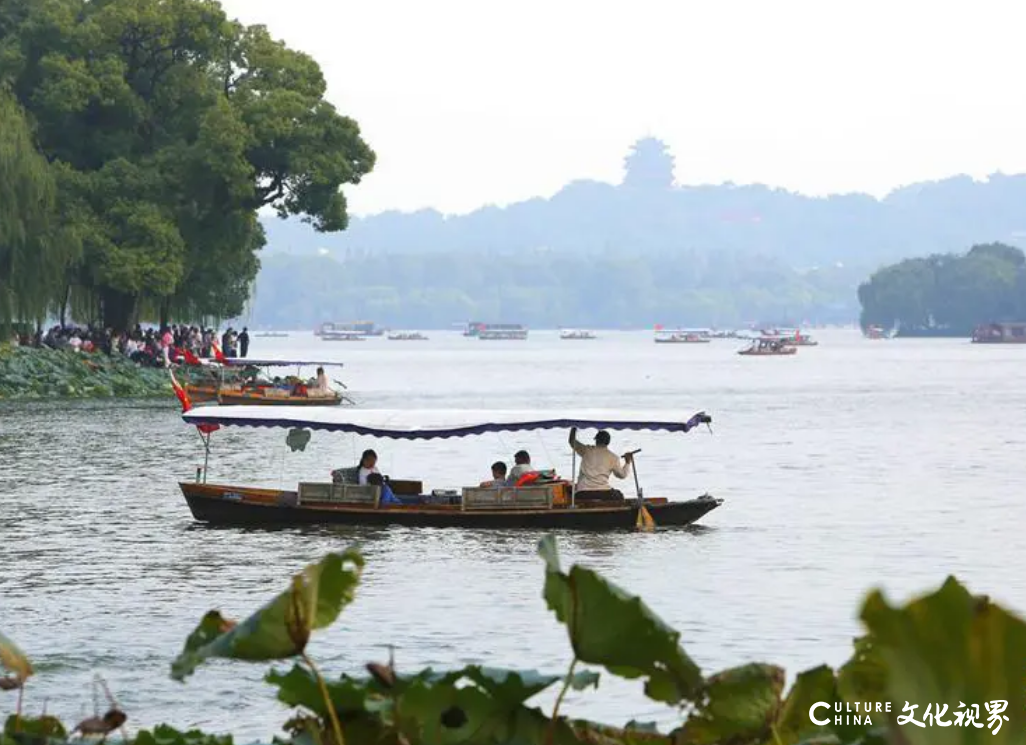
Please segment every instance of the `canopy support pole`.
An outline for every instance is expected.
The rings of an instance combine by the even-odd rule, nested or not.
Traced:
[[[576,479],[576,450],[572,450],[572,459],[571,482],[571,508],[575,508]]]
[[[204,459],[204,464],[202,468],[202,472],[197,474],[197,482],[206,484],[210,450],[210,443],[211,433],[204,433],[197,428],[197,431],[203,443],[205,452]]]

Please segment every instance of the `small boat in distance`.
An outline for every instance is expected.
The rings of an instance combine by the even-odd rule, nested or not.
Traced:
[[[1014,323],[1003,322],[983,325],[976,327],[971,338],[971,343],[982,344],[1026,344],[1026,323],[1018,322]]]
[[[289,332],[273,331],[266,331],[264,332],[259,332],[254,335],[255,338],[285,338],[289,337]]]
[[[774,329],[772,330],[765,330],[761,333],[763,338],[774,340],[780,340],[787,344],[794,346],[818,346],[819,342],[807,335],[803,335],[799,328],[792,331],[782,331]]]
[[[398,502],[382,503],[382,486],[370,484],[359,485],[352,467],[333,470],[332,480],[299,482],[294,490],[206,483],[212,431],[227,426],[288,429],[287,443],[293,450],[305,449],[314,430],[397,440],[422,440],[459,438],[488,433],[562,429],[649,430],[684,433],[712,419],[702,411],[683,422],[645,416],[626,420],[608,412],[594,411],[538,420],[523,412],[486,411],[487,420],[477,421],[458,411],[361,411],[282,409],[273,412],[201,405],[183,413],[184,422],[199,427],[205,450],[205,464],[197,472],[195,482],[178,482],[195,520],[212,524],[279,526],[302,524],[383,525],[493,529],[629,530],[636,526],[644,507],[659,528],[690,525],[724,502],[707,494],[684,501],[643,497],[605,501],[578,501],[572,480],[558,479],[552,471],[527,473],[514,485],[478,486],[426,491],[422,481],[389,479],[389,487]]]
[[[527,340],[528,330],[520,324],[492,323],[470,322],[464,332],[464,336],[475,337],[481,340]]]
[[[429,340],[427,336],[418,332],[390,332],[387,337],[388,340],[395,341],[424,341]]]
[[[385,330],[376,326],[373,321],[358,321],[354,322],[325,322],[313,333],[323,338],[330,336],[334,340],[350,340],[354,337],[384,336]]]
[[[597,335],[590,331],[579,329],[560,329],[560,340],[592,340],[597,339]]]
[[[670,344],[698,344],[711,343],[711,338],[705,333],[698,331],[674,330],[666,330],[661,328],[656,330],[654,340],[657,343]]]
[[[787,343],[787,339],[767,337],[762,337],[754,339],[749,347],[738,351],[738,355],[749,356],[788,356],[796,354],[798,350],[796,345]]]

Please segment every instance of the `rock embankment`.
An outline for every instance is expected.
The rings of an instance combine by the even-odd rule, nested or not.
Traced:
[[[120,355],[109,357],[101,353],[85,353],[0,345],[0,400],[63,398],[139,398],[172,395],[169,373],[162,369],[143,367]]]

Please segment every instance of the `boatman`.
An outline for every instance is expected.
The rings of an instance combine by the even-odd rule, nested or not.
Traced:
[[[629,474],[633,459],[632,454],[626,454],[621,458],[610,451],[608,446],[611,439],[609,433],[603,430],[598,432],[595,437],[595,445],[581,444],[576,438],[576,426],[570,430],[569,443],[573,450],[581,457],[581,461],[575,493],[577,500],[590,501],[623,501],[623,493],[610,487],[609,478],[611,473],[624,480]]]

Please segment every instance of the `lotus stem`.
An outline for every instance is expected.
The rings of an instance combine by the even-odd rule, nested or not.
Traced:
[[[575,655],[566,674],[563,685],[557,698],[554,707],[547,736],[547,743],[550,745],[554,742],[555,730],[557,724],[560,707],[571,684],[578,660],[577,656]]]
[[[301,655],[302,659],[314,675],[317,681],[327,709],[332,725],[335,736],[336,745],[344,745],[344,740],[340,723],[334,706],[325,682],[317,667],[304,651]]]

